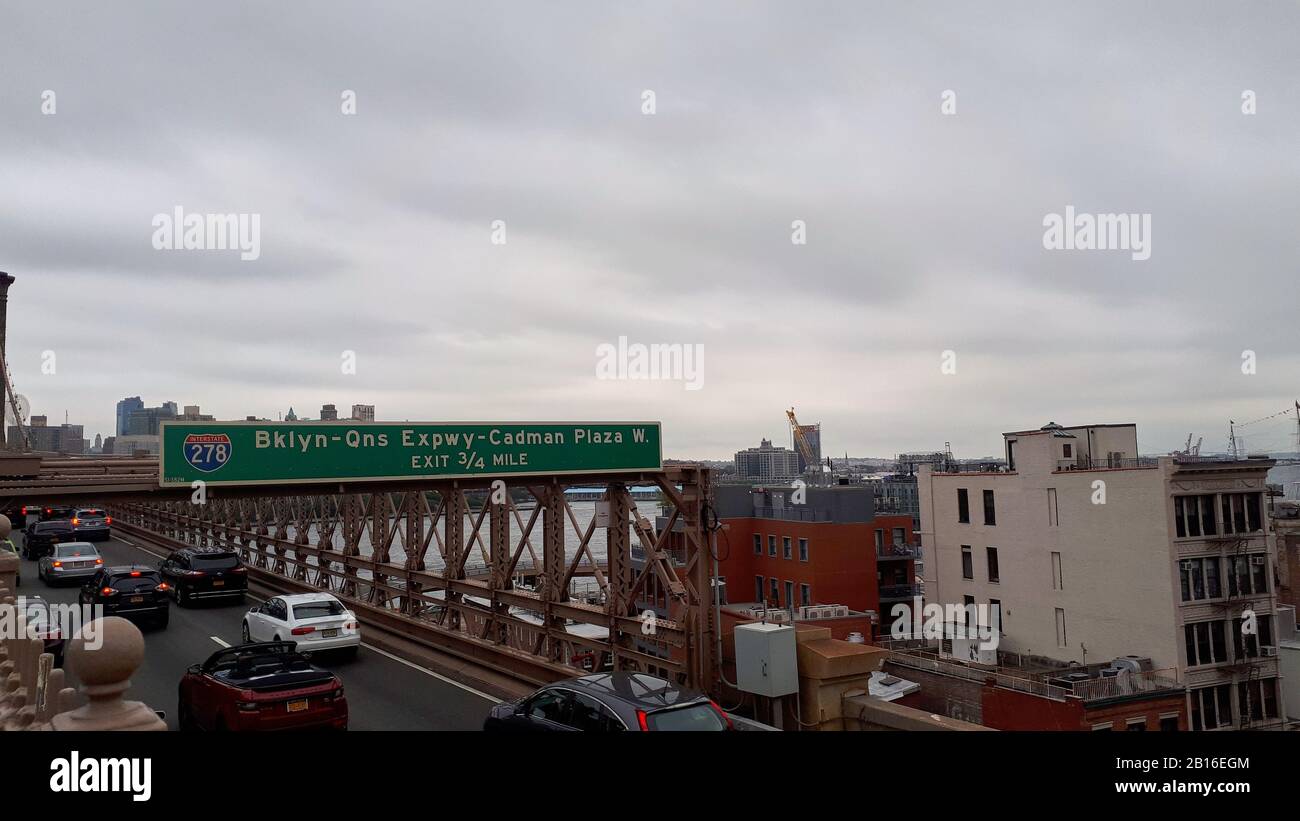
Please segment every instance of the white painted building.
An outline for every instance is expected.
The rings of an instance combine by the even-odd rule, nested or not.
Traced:
[[[1001,651],[1087,665],[1129,655],[1151,658],[1154,669],[1166,669],[1188,688],[1188,713],[1193,728],[1281,727],[1284,712],[1279,695],[1272,541],[1263,497],[1270,459],[1223,460],[1192,457],[1138,458],[1135,425],[1100,425],[1069,428],[1051,424],[1041,429],[1004,434],[1007,467],[993,473],[958,464],[944,472],[922,465],[918,480],[927,601],[940,604],[985,603],[1001,610]],[[1256,613],[1259,635],[1243,639],[1239,625],[1244,610]]]

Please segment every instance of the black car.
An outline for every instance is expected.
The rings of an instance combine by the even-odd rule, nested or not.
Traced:
[[[73,511],[71,521],[78,539],[87,541],[108,540],[111,536],[111,524],[112,520],[102,508],[80,508]]]
[[[732,729],[731,721],[722,709],[702,693],[681,688],[667,680],[641,673],[611,672],[590,675],[549,684],[523,699],[494,705],[485,721],[484,731],[724,731]]]
[[[73,508],[65,505],[47,505],[39,509],[39,520],[43,522],[55,520],[66,520],[72,518]]]
[[[36,522],[24,532],[24,537],[22,551],[23,558],[30,560],[38,560],[42,557],[51,554],[55,544],[62,542],[77,540],[72,523],[68,519]]]
[[[161,627],[165,627],[169,620],[169,585],[163,581],[156,570],[143,566],[132,565],[108,567],[100,570],[81,589],[78,600],[81,605],[102,605],[104,615],[146,619]]]
[[[29,518],[37,522],[45,506],[39,504],[31,503],[18,505],[5,513],[11,520],[12,528],[16,530],[23,530],[27,527]]]
[[[178,605],[187,606],[196,600],[215,598],[237,598],[241,601],[247,590],[247,571],[234,550],[212,547],[187,547],[175,551],[158,566],[162,580],[169,584]]]

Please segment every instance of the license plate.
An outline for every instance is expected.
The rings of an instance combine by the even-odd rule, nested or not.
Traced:
[[[143,596],[133,596],[129,598],[129,603],[141,603],[145,600]]]
[[[287,702],[287,709],[289,713],[304,711],[308,709],[308,705],[309,703],[307,699],[300,699]]]
[[[225,582],[224,580],[214,580],[212,584],[215,587],[220,587],[224,586]]]
[[[322,631],[322,637],[327,638],[337,637],[339,633],[338,629],[326,629]]]

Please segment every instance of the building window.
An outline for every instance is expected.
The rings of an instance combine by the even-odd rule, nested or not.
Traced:
[[[884,555],[884,529],[876,529],[874,532],[875,544],[877,551],[877,555]]]
[[[959,523],[970,523],[969,501],[967,488],[959,488],[957,491],[958,505],[958,519]]]
[[[1143,718],[1131,718],[1127,720],[1125,729],[1129,732],[1142,731],[1146,731],[1146,720],[1144,716]]]
[[[768,552],[770,557],[777,557],[777,537],[774,535],[768,535]]]
[[[790,581],[785,581],[785,599],[787,607],[794,607],[794,582]]]
[[[968,545],[961,545],[962,574],[964,579],[973,579],[973,569],[972,548]]]
[[[1239,660],[1247,658],[1257,658],[1262,655],[1261,648],[1274,646],[1271,616],[1256,616],[1256,633],[1251,635],[1242,635],[1243,619],[1238,618],[1232,621],[1232,631],[1234,642],[1235,658]]]
[[[1180,538],[1190,537],[1195,538],[1217,535],[1214,507],[1215,495],[1179,496],[1174,497],[1175,529],[1176,536]]]
[[[798,542],[799,548],[799,558],[801,562],[809,562],[809,547],[807,538],[799,538]]]
[[[978,611],[974,610],[976,603],[974,596],[968,595],[963,595],[963,602],[964,609],[963,618],[971,618],[973,614]],[[973,620],[977,623],[978,619]]]
[[[991,627],[996,626],[999,635],[1004,635],[1002,616],[1001,603],[1000,599],[990,599],[989,606],[991,619],[993,619],[992,624],[988,625]]]
[[[1066,630],[1066,624],[1065,611],[1060,608],[1055,608],[1056,636],[1058,648],[1064,648],[1068,646],[1068,640]]]
[[[760,534],[755,534],[753,537],[754,555],[762,555],[762,538]]]
[[[764,577],[760,575],[761,576],[756,576],[756,595],[755,600],[757,603],[761,603],[765,601],[765,581]]]
[[[1198,731],[1230,726],[1233,721],[1231,705],[1231,684],[1224,684],[1191,691],[1192,711],[1192,729]]]
[[[1063,458],[1068,459],[1073,458],[1072,444],[1066,442],[1063,446]]]
[[[806,584],[800,584],[800,601],[803,606],[809,606],[812,604],[812,600],[810,586]]]
[[[1240,555],[1228,557],[1228,587],[1230,596],[1262,595],[1268,593],[1267,578],[1267,554],[1255,554],[1253,555]]]
[[[1053,588],[1055,590],[1063,590],[1063,580],[1062,557],[1060,552],[1052,552],[1051,557]]]
[[[1211,621],[1184,625],[1187,657],[1187,666],[1194,666],[1221,663],[1228,661],[1222,621]]]
[[[1219,561],[1217,557],[1201,557],[1203,558],[1185,559],[1180,561],[1180,582],[1183,602],[1218,598],[1222,596]]]
[[[785,536],[783,539],[783,558],[787,560],[792,559],[792,544],[791,537]]]
[[[893,545],[902,547],[906,545],[906,528],[897,527],[892,529],[893,541]]]
[[[983,490],[984,524],[990,526],[996,525],[996,515],[994,497],[994,490]]]
[[[1260,493],[1254,493],[1234,493],[1221,495],[1223,528],[1225,534],[1248,533],[1262,531]]]
[[[1103,723],[1092,725],[1092,731],[1099,732],[1109,732],[1113,731],[1113,724],[1110,722]]]
[[[1276,679],[1271,678],[1240,682],[1238,686],[1239,704],[1239,714],[1244,722],[1255,722],[1274,719],[1278,717],[1276,690]]]
[[[1159,727],[1161,732],[1175,732],[1179,731],[1179,715],[1175,713],[1173,714],[1162,714],[1159,718]]]
[[[998,583],[1000,579],[998,556],[998,550],[994,547],[987,547],[986,550],[988,581],[992,583]]]
[[[1055,488],[1047,488],[1047,495],[1048,521],[1049,526],[1059,526],[1059,510],[1058,505],[1057,492]]]
[[[781,606],[780,597],[780,584],[777,578],[774,577],[770,579],[770,587],[771,599],[776,606]]]

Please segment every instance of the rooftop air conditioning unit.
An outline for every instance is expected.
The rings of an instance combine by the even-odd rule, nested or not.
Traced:
[[[844,605],[836,605],[833,609],[833,617],[847,617],[849,614],[849,608]]]
[[[1112,666],[1100,669],[1099,674],[1101,678],[1116,678],[1128,668]]]
[[[1127,655],[1113,660],[1111,666],[1124,668],[1136,672],[1148,672],[1154,669],[1153,663],[1150,657],[1142,657],[1135,655]]]
[[[1261,655],[1267,657],[1273,657],[1277,655],[1278,649],[1272,646],[1265,646],[1260,649]]]

